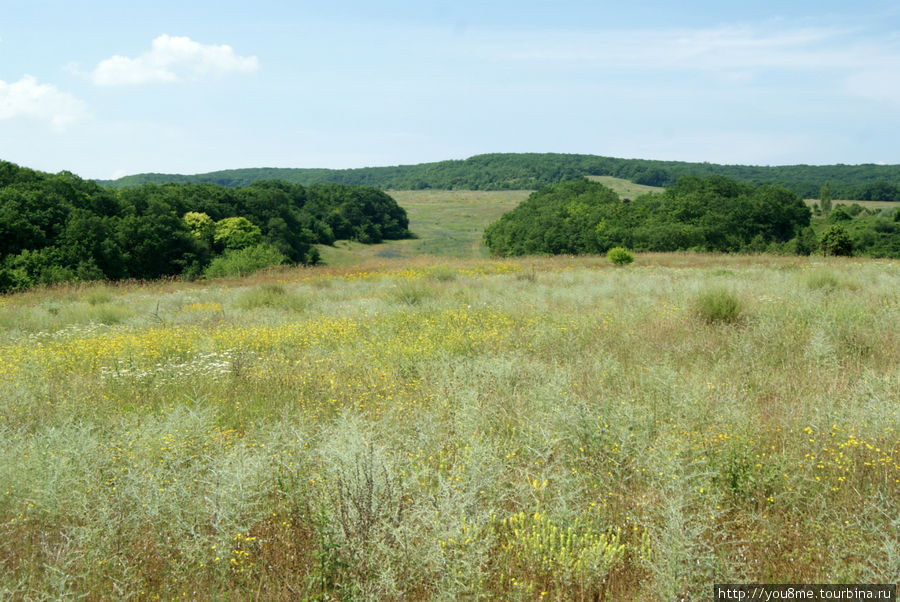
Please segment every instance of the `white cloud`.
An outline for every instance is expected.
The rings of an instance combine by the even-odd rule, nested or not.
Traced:
[[[55,130],[62,131],[71,125],[88,117],[89,113],[85,103],[68,93],[60,91],[54,85],[38,83],[34,77],[25,74],[18,82],[8,83],[0,80],[0,119],[11,119],[21,117],[26,117],[48,122]]]
[[[253,73],[259,68],[258,60],[256,56],[245,57],[237,56],[229,45],[207,45],[196,42],[187,37],[171,36],[164,34],[153,40],[151,50],[135,58],[116,55],[100,62],[91,75],[94,84],[107,86],[152,83],[169,83],[187,80],[194,80],[210,76],[221,76],[232,73]]]

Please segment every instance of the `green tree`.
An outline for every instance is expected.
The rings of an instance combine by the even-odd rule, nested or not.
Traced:
[[[190,230],[195,237],[206,244],[211,247],[214,241],[216,230],[216,223],[207,213],[190,211],[184,214],[183,219]]]
[[[262,234],[260,228],[255,225],[246,218],[242,217],[229,217],[218,221],[215,225],[214,242],[217,247],[226,250],[235,250],[242,249],[257,245],[262,241]]]
[[[819,242],[812,227],[804,227],[799,233],[796,239],[796,243],[795,250],[798,255],[803,255],[807,256],[812,254],[819,246]]]
[[[845,229],[839,225],[832,225],[823,235],[820,242],[824,255],[829,256],[851,256],[853,249],[853,244],[852,240]]]
[[[820,198],[819,196],[821,211],[826,215],[831,211],[832,207],[832,196],[829,183],[827,180],[822,187],[820,193]]]

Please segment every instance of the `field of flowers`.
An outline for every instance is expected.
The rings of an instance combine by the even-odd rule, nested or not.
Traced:
[[[244,280],[80,286],[0,297],[0,599],[459,599],[706,599],[713,582],[894,583],[900,573],[900,266],[887,261],[730,256],[642,255],[629,267],[614,267],[603,258],[429,261],[350,268],[287,269]],[[697,301],[712,290],[735,302],[727,316],[712,315]]]

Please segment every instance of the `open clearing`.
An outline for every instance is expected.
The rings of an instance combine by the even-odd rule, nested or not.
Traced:
[[[588,176],[588,179],[599,182],[610,188],[618,194],[620,198],[632,200],[643,194],[652,193],[662,193],[666,188],[636,184],[628,180],[609,176]]]
[[[485,257],[488,253],[481,244],[484,228],[527,198],[531,191],[466,191],[425,190],[421,191],[389,191],[390,195],[406,210],[410,221],[409,229],[419,238],[387,242],[377,245],[364,245],[348,241],[338,241],[333,247],[324,245],[318,246],[324,262],[330,265],[350,265],[372,260],[398,258],[411,258],[423,255],[463,258]]]
[[[0,591],[5,598],[324,599],[702,599],[713,582],[892,582],[899,573],[900,462],[899,263],[888,261],[665,254],[638,256],[632,267],[614,268],[603,258],[370,260],[366,266],[283,269],[237,281],[74,286],[0,297],[0,568]]]

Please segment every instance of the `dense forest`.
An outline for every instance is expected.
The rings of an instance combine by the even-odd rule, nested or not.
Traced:
[[[688,250],[726,252],[775,252],[847,254],[900,257],[900,212],[856,210],[838,206],[811,226],[812,212],[799,196],[784,187],[768,185],[754,186],[721,176],[703,178],[688,176],[680,179],[662,194],[646,194],[632,201],[622,201],[615,192],[603,185],[583,178],[541,189],[485,230],[484,241],[492,253],[505,256],[545,253],[554,254],[602,253],[616,246],[639,251],[665,251]]]
[[[484,154],[465,159],[413,165],[336,170],[322,169],[261,168],[228,170],[196,175],[139,174],[101,183],[119,188],[151,183],[211,183],[229,187],[246,186],[255,181],[276,179],[303,185],[334,183],[401,190],[432,189],[469,189],[474,190],[535,189],[588,175],[609,175],[652,186],[672,186],[680,177],[720,175],[756,186],[767,184],[783,186],[804,198],[816,198],[823,183],[829,182],[835,198],[861,200],[900,201],[900,165],[746,166],[614,158],[589,155],[544,153],[540,154]]]
[[[52,175],[0,161],[0,291],[16,290],[43,283],[94,279],[153,278],[176,275],[229,275],[276,263],[318,263],[317,243],[331,244],[335,239],[351,239],[366,243],[409,237],[407,213],[389,196],[378,189],[330,184],[305,187],[278,181],[257,181],[246,187],[230,188],[213,184],[150,184],[115,190],[64,172]]]

